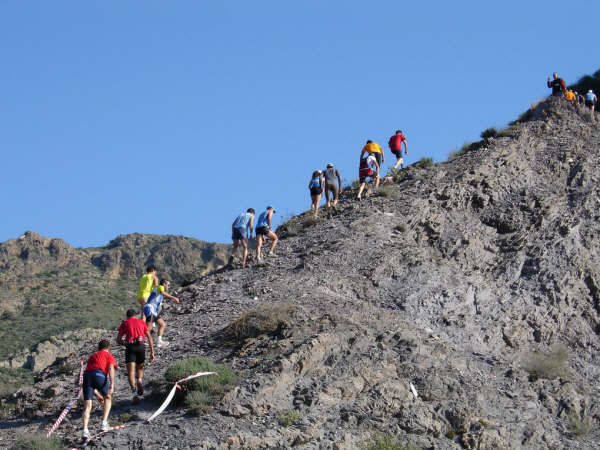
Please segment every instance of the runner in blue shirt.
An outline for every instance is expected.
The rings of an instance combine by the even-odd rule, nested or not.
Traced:
[[[256,251],[257,261],[261,261],[262,258],[261,253],[261,249],[263,242],[266,238],[270,238],[272,242],[267,256],[278,256],[273,252],[278,242],[278,237],[272,230],[272,216],[276,211],[272,206],[268,206],[265,211],[260,214],[257,221],[256,226],[257,247]]]
[[[246,212],[238,215],[232,224],[232,236],[233,246],[231,255],[229,260],[229,264],[232,265],[234,261],[234,256],[241,242],[243,249],[243,254],[242,267],[246,267],[247,256],[248,252],[248,238],[252,237],[254,218],[255,212],[253,208],[249,208]]]

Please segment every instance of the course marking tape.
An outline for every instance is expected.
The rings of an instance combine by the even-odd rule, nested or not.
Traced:
[[[175,391],[180,388],[178,384],[188,381],[197,377],[211,375],[217,375],[217,372],[198,372],[175,382],[174,385],[163,403],[151,417],[146,420],[147,424],[154,419],[163,412],[170,403],[175,395]],[[68,449],[70,450],[79,450],[85,447],[93,440],[102,435],[111,431],[119,430],[129,426],[135,425],[137,423],[129,423],[123,425],[112,427],[105,431],[96,434],[87,439],[81,447],[73,448]]]
[[[56,430],[67,415],[75,403],[82,393],[83,376],[84,368],[84,363],[82,359],[81,361],[79,379],[77,396],[72,398],[68,403],[48,432],[46,437],[49,437]]]

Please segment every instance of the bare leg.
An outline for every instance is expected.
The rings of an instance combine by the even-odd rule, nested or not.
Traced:
[[[363,181],[360,185],[357,198],[360,200],[363,192],[365,188],[365,181]]]
[[[261,234],[257,234],[257,245],[256,252],[257,260],[260,260],[261,258],[261,250],[263,242],[263,237]]]
[[[319,194],[315,196],[315,214],[316,216],[318,211],[320,200],[321,202],[321,194]]]
[[[270,250],[271,254],[274,250],[278,242],[278,238],[276,234],[272,231],[269,231],[269,234],[267,235],[272,241],[269,252]]]
[[[140,317],[141,320],[144,320],[144,314],[143,310],[146,302],[146,299],[142,298],[138,298],[137,301],[141,306],[141,310]]]
[[[126,363],[128,376],[128,379],[132,392],[136,392],[136,382],[135,378],[136,372],[136,363],[130,362]]]
[[[83,420],[83,429],[87,431],[88,427],[89,420],[92,404],[92,400],[86,400],[84,401]]]
[[[248,243],[247,239],[243,239],[242,242],[243,250],[243,254],[242,267],[246,268],[246,263],[248,252]]]
[[[400,164],[403,168],[403,158],[401,157],[399,157],[396,162],[394,166],[394,169],[398,169],[397,168]]]
[[[378,173],[375,178],[375,182],[374,186],[376,190],[379,187],[380,179],[379,174]]]
[[[103,422],[107,422],[111,407],[112,403],[112,397],[109,395],[104,398],[104,404],[102,420]]]
[[[158,331],[158,336],[159,338],[163,336],[165,328],[166,328],[166,324],[162,318],[161,318],[156,321],[156,324],[157,322],[159,328]]]

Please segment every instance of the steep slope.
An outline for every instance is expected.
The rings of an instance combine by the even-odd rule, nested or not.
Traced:
[[[45,339],[72,330],[88,327],[112,327],[128,305],[134,305],[138,279],[147,264],[155,264],[159,270],[159,275],[180,282],[199,276],[222,265],[227,258],[227,245],[204,242],[180,236],[166,236],[135,234],[119,236],[105,247],[81,249],[74,248],[60,239],[45,238],[36,233],[27,232],[20,237],[0,244],[0,315],[0,360],[14,355],[15,351],[30,347]],[[26,357],[19,355],[17,359],[21,364]]]
[[[561,99],[547,99],[499,138],[485,140],[454,160],[427,168],[415,164],[397,176],[398,183],[384,187],[361,203],[354,200],[355,191],[347,191],[338,212],[315,221],[307,214],[294,218],[278,230],[283,238],[276,258],[247,269],[223,269],[196,280],[181,291],[182,305],[168,305],[171,347],[159,350],[157,362],[147,367],[147,378],[159,379],[172,361],[199,354],[230,365],[243,379],[239,387],[227,394],[215,412],[196,419],[173,407],[149,425],[141,422],[156,406],[133,407],[118,399],[114,415],[129,411],[140,424],[102,437],[97,448],[355,448],[376,430],[426,448],[512,449],[517,448],[594,448],[599,440],[600,258],[598,254],[598,224],[600,141],[598,127]],[[59,404],[72,392],[72,374],[65,375],[58,366],[43,371],[34,390],[17,394],[13,401],[43,425],[13,422],[13,430],[2,432],[7,442],[23,431],[45,426],[56,416]],[[274,332],[254,334],[236,346],[227,345],[227,326],[254,308],[263,309],[268,317],[276,309],[290,311]],[[70,443],[77,443],[79,411],[74,412],[75,423],[64,425],[59,433]],[[278,415],[292,408],[302,417],[297,426],[281,426]],[[41,392],[52,386],[56,395],[41,409],[31,408]],[[532,352],[548,352],[560,345],[566,348],[547,359]],[[126,398],[123,377],[116,396]],[[124,361],[122,349],[116,350],[117,360]],[[75,365],[79,355],[74,355],[66,363]]]

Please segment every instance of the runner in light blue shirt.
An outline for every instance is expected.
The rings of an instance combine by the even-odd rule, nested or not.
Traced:
[[[233,246],[231,255],[229,259],[229,265],[232,265],[234,261],[234,256],[241,242],[243,249],[242,267],[246,267],[248,248],[248,238],[252,237],[254,218],[255,212],[253,208],[249,208],[246,212],[238,215],[232,224],[232,236]]]

